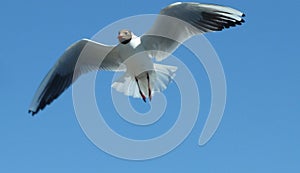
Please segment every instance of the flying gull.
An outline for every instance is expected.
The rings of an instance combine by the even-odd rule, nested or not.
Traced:
[[[145,102],[147,98],[151,100],[153,93],[163,91],[174,78],[177,67],[153,63],[152,57],[159,61],[168,57],[183,42],[193,36],[209,32],[220,31],[226,28],[232,27],[240,25],[245,21],[241,18],[245,16],[241,11],[228,7],[212,4],[178,2],[172,4],[161,10],[153,26],[142,36],[137,36],[131,31],[127,29],[123,29],[119,31],[118,36],[119,44],[114,46],[106,45],[87,39],[80,40],[71,45],[62,55],[50,70],[41,83],[36,92],[29,108],[29,113],[34,115],[43,109],[66,90],[81,75],[94,70],[125,71],[124,75],[112,84],[112,87],[126,95],[143,99]]]

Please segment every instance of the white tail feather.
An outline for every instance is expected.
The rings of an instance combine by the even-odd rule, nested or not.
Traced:
[[[154,70],[148,71],[142,73],[138,76],[136,76],[138,80],[140,87],[141,90],[146,97],[149,96],[148,90],[148,86],[147,73],[149,74],[150,83],[150,87],[152,92],[151,95],[152,95],[156,92],[160,92],[166,89],[168,85],[172,80],[175,76],[175,72],[177,68],[178,67],[159,64],[154,64]],[[131,96],[135,98],[140,98],[141,96],[139,92],[138,86],[136,82],[135,77],[126,72],[126,73],[117,80],[112,84],[112,88],[116,89],[116,91],[123,93],[128,96]]]

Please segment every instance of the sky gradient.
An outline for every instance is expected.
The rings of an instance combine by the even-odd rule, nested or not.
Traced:
[[[155,159],[143,161],[129,161],[116,158],[98,149],[85,135],[77,121],[73,107],[71,87],[48,107],[32,118],[27,112],[30,102],[40,82],[58,58],[69,45],[82,38],[90,38],[102,28],[122,18],[142,14],[155,14],[174,1],[153,2],[139,1],[105,1],[64,2],[56,0],[45,2],[29,0],[25,1],[3,1],[0,10],[1,19],[0,74],[1,81],[0,90],[1,119],[0,134],[0,172],[139,172],[164,172],[168,171],[179,172],[231,172],[235,173],[272,172],[299,172],[300,151],[299,100],[300,75],[299,68],[300,61],[299,57],[300,51],[298,42],[300,21],[296,19],[300,2],[290,0],[279,3],[268,1],[242,2],[214,0],[208,0],[204,3],[221,4],[239,9],[246,14],[245,25],[220,32],[205,34],[219,55],[225,72],[227,84],[227,98],[226,107],[222,121],[215,135],[205,146],[199,147],[197,141],[209,110],[210,98],[209,81],[202,65],[193,58],[189,59],[192,55],[183,47],[175,52],[191,69],[197,78],[197,82],[201,96],[200,112],[197,123],[191,133],[181,145],[166,155]],[[136,127],[122,121],[116,114],[110,101],[110,86],[113,73],[102,72],[97,79],[97,97],[103,106],[104,117],[114,130],[130,137],[141,138],[153,137],[166,131],[176,119],[172,114],[177,111],[178,101],[176,85],[171,84],[165,92],[166,97],[173,99],[165,117],[151,127]],[[149,105],[133,99],[132,103],[139,111],[147,111]],[[116,38],[117,34],[111,36]]]

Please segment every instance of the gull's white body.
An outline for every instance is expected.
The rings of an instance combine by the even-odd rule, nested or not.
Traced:
[[[153,63],[146,52],[141,44],[141,40],[140,37],[133,36],[132,40],[127,44],[119,44],[117,47],[118,51],[123,53],[120,54],[121,58],[122,59],[126,59],[124,62],[127,68],[127,72],[133,76],[137,76],[142,72],[146,71],[150,69],[153,69]],[[126,58],[129,57],[131,58]]]
[[[112,84],[112,87],[128,96],[131,96],[137,98],[141,97],[138,87],[136,83],[135,78],[137,78],[142,92],[147,96],[149,95],[148,84],[146,73],[148,73],[150,80],[150,84],[152,91],[152,93],[158,91],[158,92],[164,90],[171,81],[175,74],[174,74],[177,69],[177,67],[158,64],[154,64],[148,52],[144,47],[140,39],[142,38],[135,36],[132,32],[133,36],[131,40],[128,44],[119,44],[115,47],[115,51],[119,52],[120,58],[124,60],[123,65],[127,66],[126,67],[126,71],[124,75]]]
[[[119,44],[115,46],[104,45],[88,39],[83,39],[75,43],[68,48],[48,73],[40,85],[35,95],[29,108],[29,113],[35,114],[53,101],[81,75],[90,71],[95,70],[125,71],[124,75],[112,84],[112,87],[128,96],[141,97],[141,92],[147,96],[151,97],[152,92],[164,90],[175,75],[176,67],[152,63],[152,57],[159,61],[167,57],[184,41],[195,35],[207,32],[219,31],[234,26],[239,25],[245,21],[241,17],[245,15],[237,10],[227,7],[211,4],[189,3],[183,3],[179,2],[170,5],[162,10],[156,21],[147,33],[140,37],[135,36],[132,32],[132,38],[124,44]],[[137,83],[137,79],[140,86],[140,93]]]

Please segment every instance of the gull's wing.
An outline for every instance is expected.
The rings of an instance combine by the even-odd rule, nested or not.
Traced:
[[[41,83],[35,94],[33,99],[29,108],[29,113],[35,114],[49,104],[55,99],[66,89],[82,74],[92,70],[120,70],[119,67],[121,63],[118,52],[116,51],[115,47],[111,46],[104,45],[87,39],[83,39],[70,46],[58,60],[54,66],[50,70]]]
[[[155,22],[151,29],[141,37],[141,41],[145,49],[150,52],[150,56],[154,57],[158,60],[162,60],[172,53],[179,45],[192,36],[199,34],[206,33],[204,32],[220,31],[226,28],[232,27],[238,25],[240,25],[245,21],[241,18],[245,15],[243,13],[235,9],[218,5],[210,4],[190,3],[186,3],[178,2],[165,7],[167,8],[162,9]]]

